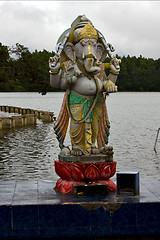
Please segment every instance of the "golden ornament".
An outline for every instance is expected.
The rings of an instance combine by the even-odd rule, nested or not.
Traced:
[[[81,39],[86,39],[84,38],[90,39],[94,39],[98,40],[98,36],[97,32],[93,26],[89,23],[84,27],[83,28],[81,31],[78,35],[78,39],[80,40]]]

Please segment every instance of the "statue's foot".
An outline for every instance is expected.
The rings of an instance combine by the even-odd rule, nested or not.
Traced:
[[[70,151],[71,152],[68,146],[64,146],[61,151],[60,154],[62,156],[66,156],[70,155]]]
[[[113,151],[113,146],[109,145],[111,146],[105,146],[106,151]]]
[[[83,154],[81,150],[77,149],[73,149],[71,152],[72,155],[77,156],[81,156]]]
[[[100,153],[100,150],[98,148],[94,147],[92,148],[91,149],[91,153],[96,155]]]
[[[100,153],[107,154],[109,153],[110,154],[114,153],[113,152],[113,147],[112,146],[108,146],[106,145],[100,148]]]

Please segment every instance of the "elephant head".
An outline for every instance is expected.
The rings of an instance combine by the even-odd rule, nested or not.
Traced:
[[[101,63],[105,58],[107,54],[105,48],[102,43],[101,44],[98,40],[98,33],[90,23],[88,23],[85,27],[81,28],[78,28],[74,33],[74,39],[73,43],[69,42],[65,45],[64,50],[63,50],[68,58],[74,62],[77,62],[77,65],[81,68],[83,68],[86,74],[93,75],[98,74],[100,71],[100,67]]]

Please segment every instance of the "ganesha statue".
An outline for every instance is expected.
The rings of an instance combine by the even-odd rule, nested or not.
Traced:
[[[102,182],[107,184],[110,190],[116,190],[116,187],[110,179],[115,173],[116,169],[116,163],[113,159],[113,147],[108,145],[109,130],[110,126],[107,113],[106,100],[106,96],[117,91],[116,80],[120,71],[120,59],[118,59],[112,54],[114,50],[111,44],[107,43],[103,35],[95,28],[90,20],[84,15],[77,17],[73,22],[70,28],[65,31],[59,38],[57,44],[57,48],[55,56],[49,58],[50,76],[50,83],[53,88],[66,90],[59,115],[54,124],[54,130],[58,140],[60,149],[59,160],[55,160],[55,169],[60,178],[57,182],[55,189],[63,193],[71,193],[73,184]],[[69,123],[70,123],[69,133],[71,141],[71,147],[65,146],[64,142]],[[109,63],[103,63],[107,56],[111,59]],[[110,69],[108,77],[105,72],[106,68]]]

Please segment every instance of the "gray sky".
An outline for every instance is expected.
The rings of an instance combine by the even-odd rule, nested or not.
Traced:
[[[77,16],[85,14],[92,22],[96,29],[98,29],[105,37],[107,41],[113,45],[118,55],[123,56],[123,55],[138,56],[142,55],[143,57],[156,59],[160,58],[160,2],[158,1],[80,1],[0,1],[0,41],[5,45],[11,46],[16,44],[17,42],[29,48],[30,51],[47,49],[49,51],[55,51],[55,46],[58,38],[66,29],[70,28],[72,22]]]

